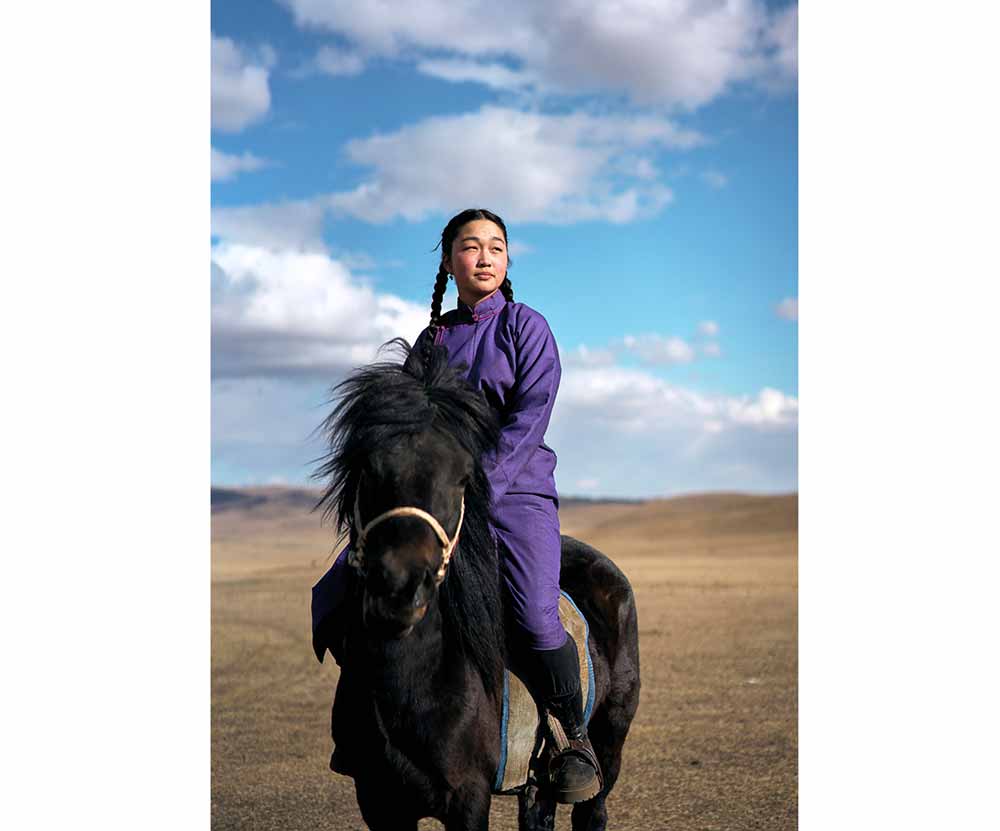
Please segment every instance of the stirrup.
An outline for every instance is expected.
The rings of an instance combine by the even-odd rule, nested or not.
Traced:
[[[582,738],[569,738],[559,721],[549,713],[547,720],[554,744],[552,755],[549,762],[549,778],[553,785],[553,794],[557,803],[570,804],[586,801],[593,798],[602,790],[604,785],[603,774],[600,763],[584,727]],[[592,780],[572,789],[555,788],[555,775],[564,760],[569,757],[581,758],[595,772]]]

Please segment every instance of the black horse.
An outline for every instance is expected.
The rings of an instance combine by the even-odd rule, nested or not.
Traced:
[[[343,664],[332,714],[333,769],[353,776],[362,817],[371,829],[416,829],[420,817],[436,817],[450,830],[487,829],[493,784],[500,756],[501,701],[506,650],[497,550],[489,527],[490,486],[478,459],[497,440],[498,423],[485,398],[449,365],[444,347],[429,347],[420,355],[401,339],[394,340],[405,360],[379,363],[360,369],[335,389],[341,399],[322,427],[331,445],[316,475],[328,483],[319,504],[349,532],[353,550],[361,543],[343,609],[314,635],[318,657],[329,647]],[[625,576],[608,558],[580,541],[563,536],[561,584],[588,620],[596,695],[588,732],[604,772],[604,784],[596,798],[572,806],[573,829],[604,829],[607,821],[605,802],[619,775],[622,748],[639,699],[638,627],[633,593]],[[555,802],[547,791],[543,763],[536,778],[519,793],[521,829],[554,828]]]

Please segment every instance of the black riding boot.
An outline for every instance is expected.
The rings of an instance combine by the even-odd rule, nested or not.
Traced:
[[[583,721],[582,693],[580,683],[580,666],[575,642],[569,636],[559,649],[534,652],[535,660],[529,684],[533,684],[536,694],[546,711],[554,717],[565,736],[559,736],[556,729],[551,729],[555,746],[550,764],[550,776],[556,801],[562,803],[574,803],[588,800],[597,795],[603,785],[600,766],[590,742]]]

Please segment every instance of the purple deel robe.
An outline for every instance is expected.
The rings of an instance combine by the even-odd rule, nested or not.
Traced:
[[[562,374],[557,347],[549,326],[541,314],[522,303],[507,302],[499,290],[471,308],[459,301],[456,308],[442,316],[435,343],[447,346],[450,365],[465,363],[468,367],[467,378],[480,389],[501,417],[502,429],[496,451],[481,459],[493,489],[495,525],[493,529],[500,544],[500,563],[509,623],[515,625],[514,640],[533,650],[557,649],[567,637],[558,616],[560,555],[558,498],[554,477],[556,454],[543,441]],[[334,612],[343,594],[347,547],[313,589],[313,632],[328,615]],[[429,327],[418,336],[415,348],[429,335]]]

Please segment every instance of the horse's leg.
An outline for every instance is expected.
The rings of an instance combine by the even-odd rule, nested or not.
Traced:
[[[616,782],[620,772],[622,748],[635,710],[634,706],[609,703],[595,712],[588,729],[589,735],[602,768],[604,783],[600,792],[591,800],[574,805],[572,813],[572,831],[604,831],[607,825],[606,799]]]
[[[454,793],[449,803],[447,815],[444,824],[446,831],[488,831],[489,825],[489,817],[492,795],[490,785],[484,781],[474,784],[470,784]]]
[[[363,818],[370,831],[418,831],[418,820],[408,802],[405,798],[400,799],[398,793],[394,796],[387,792],[384,779],[378,784],[379,778],[363,778],[355,780],[356,797]]]
[[[540,790],[538,786],[532,783],[527,786],[518,795],[519,810],[518,817],[518,825],[519,831],[554,831],[555,825],[556,802],[551,797]]]
[[[602,789],[593,799],[575,804],[572,811],[572,831],[604,831],[607,823],[606,797],[616,782],[620,769],[621,750],[624,740],[624,734],[617,742],[610,728],[606,709],[602,708],[594,714],[588,727],[588,733],[601,765],[604,781]]]

